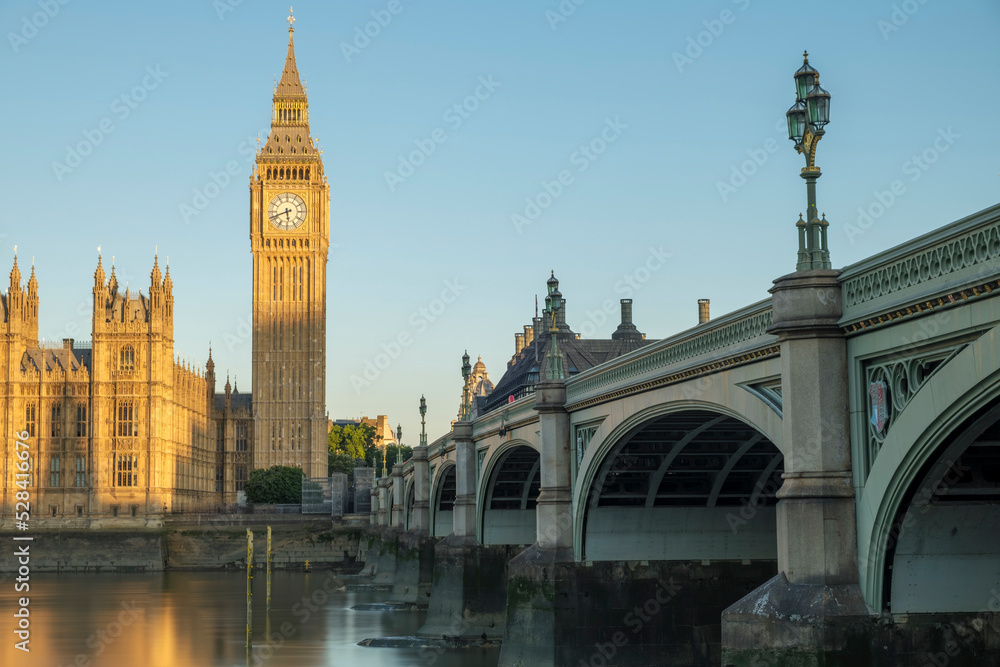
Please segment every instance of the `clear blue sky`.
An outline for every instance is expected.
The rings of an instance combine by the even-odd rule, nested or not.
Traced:
[[[636,324],[653,339],[691,327],[698,298],[710,298],[716,316],[765,297],[772,279],[795,268],[795,221],[805,202],[801,162],[780,124],[794,99],[792,76],[806,48],[832,97],[832,121],[818,151],[820,208],[830,220],[833,264],[848,264],[997,202],[1000,171],[997,132],[1000,4],[994,0],[808,3],[740,1],[678,2],[587,0],[564,18],[558,0],[502,1],[358,0],[295,3],[297,58],[309,92],[313,135],[320,138],[332,194],[332,250],[329,258],[327,408],[334,418],[384,413],[404,426],[404,442],[416,444],[420,393],[427,395],[431,440],[442,434],[459,407],[461,354],[481,355],[496,382],[513,352],[513,334],[528,322],[551,268],[560,279],[573,329],[606,338],[618,315],[600,324],[602,303],[626,296],[625,276],[641,278],[652,251],[670,255],[633,293]],[[154,247],[170,261],[176,296],[176,352],[203,365],[211,340],[218,371],[235,374],[241,390],[250,391],[250,260],[248,236],[248,142],[268,127],[273,79],[281,71],[287,42],[286,3],[238,1],[11,0],[1,5],[4,139],[0,173],[5,203],[0,255],[8,268],[15,243],[24,267],[34,255],[40,284],[42,337],[90,339],[90,289],[99,245],[133,287],[147,291]],[[387,183],[386,174],[439,128],[445,140],[402,182]],[[368,386],[351,386],[388,343],[404,333],[411,342]],[[562,192],[529,224],[516,229],[513,217],[565,171]],[[186,222],[181,213],[232,159],[239,173]],[[847,234],[858,219],[898,179],[905,190],[860,234]],[[386,24],[370,42],[344,54],[374,13]],[[100,142],[67,173],[67,151],[100,131]],[[593,159],[577,151],[603,134],[615,140]],[[477,108],[463,117],[448,111],[478,90]],[[452,304],[437,304],[449,281],[459,285]],[[927,150],[934,164],[912,162]]]

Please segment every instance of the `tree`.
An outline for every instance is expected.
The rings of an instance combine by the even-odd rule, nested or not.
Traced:
[[[400,448],[396,445],[389,445],[386,449],[387,468],[390,468],[397,463],[397,452]],[[408,446],[402,446],[402,454],[401,461],[406,462],[412,455],[412,447]]]
[[[354,459],[349,454],[342,452],[336,452],[330,451],[328,458],[328,476],[336,472],[341,473],[346,473],[348,476],[348,483],[353,485],[354,477],[354,469],[359,463],[363,463],[363,459]]]
[[[328,435],[328,445],[330,454],[343,453],[355,459],[366,459],[366,453],[374,447],[375,428],[367,424],[360,423],[358,424],[349,424],[342,426],[337,425],[333,426]]]
[[[252,504],[301,504],[303,472],[300,467],[280,466],[274,466],[266,469],[256,469],[250,472],[249,478],[244,487],[246,493],[247,501]]]

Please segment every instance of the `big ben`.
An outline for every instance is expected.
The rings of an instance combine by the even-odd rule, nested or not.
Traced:
[[[253,265],[253,398],[254,440],[253,468],[287,465],[301,467],[308,478],[327,476],[327,438],[325,402],[326,320],[326,267],[329,243],[330,193],[319,151],[310,134],[308,100],[297,69],[294,51],[294,18],[289,15],[289,43],[283,73],[274,91],[270,133],[264,146],[259,150],[250,184],[250,236]]]

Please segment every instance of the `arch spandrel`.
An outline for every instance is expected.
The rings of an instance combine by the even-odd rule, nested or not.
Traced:
[[[1000,341],[995,327],[967,346],[934,373],[913,396],[886,436],[859,495],[857,508],[860,582],[866,602],[877,608],[882,605],[886,551],[894,519],[908,491],[944,441],[967,419],[1000,396]]]

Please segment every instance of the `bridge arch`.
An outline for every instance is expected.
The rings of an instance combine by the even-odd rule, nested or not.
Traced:
[[[701,403],[687,402],[653,406],[622,422],[586,455],[575,489],[575,552],[580,560],[775,560],[777,555],[775,504],[784,462],[781,452],[764,432],[733,411]]]
[[[430,532],[433,537],[445,537],[453,532],[453,508],[456,495],[456,465],[454,461],[444,459],[436,468],[434,478],[431,482],[430,505]]]
[[[502,544],[507,545],[532,544],[536,538],[536,504],[540,483],[540,454],[531,443],[523,440],[512,440],[494,448],[484,466],[477,494],[477,536],[480,544]]]
[[[404,530],[408,530],[411,528],[413,513],[413,507],[415,500],[415,478],[412,474],[409,478],[405,479],[404,486],[404,510],[403,514]]]
[[[1000,608],[1000,595],[991,600],[991,591],[1000,590],[1000,380],[1000,344],[993,329],[965,347],[925,381],[893,423],[873,463],[858,503],[859,558],[862,589],[867,602],[877,609],[889,609],[894,613],[971,612]]]

